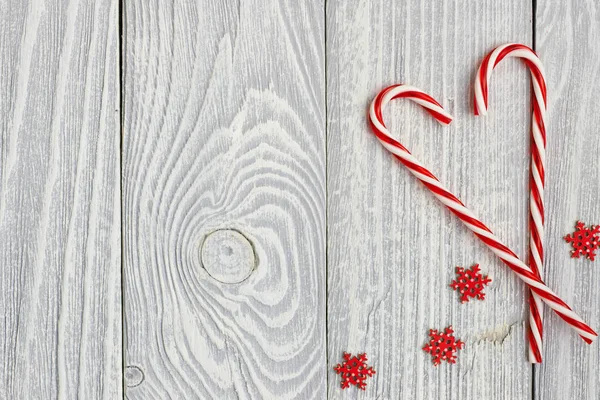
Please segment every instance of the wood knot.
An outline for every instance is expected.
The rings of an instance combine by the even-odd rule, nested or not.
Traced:
[[[202,245],[201,254],[202,265],[211,277],[220,282],[230,284],[239,283],[245,280],[252,272],[255,268],[256,262],[255,252],[251,243],[243,234],[236,230],[230,229],[222,229],[213,232],[207,235]]]
[[[143,371],[137,366],[131,365],[126,367],[125,372],[125,379],[127,387],[132,388],[139,386],[143,382],[145,378]]]

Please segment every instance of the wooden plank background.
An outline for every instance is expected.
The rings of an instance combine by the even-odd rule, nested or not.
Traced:
[[[243,2],[187,1],[171,3],[158,0],[154,2],[136,1],[126,3],[125,84],[123,154],[123,209],[127,331],[127,364],[142,370],[146,380],[127,391],[129,399],[196,398],[324,398],[326,361],[325,312],[325,112],[323,3],[247,1]],[[254,254],[239,254],[238,242],[208,242],[207,237],[219,229],[239,232],[250,241]],[[207,269],[205,254],[217,252],[222,263],[239,256],[239,264],[216,272]],[[244,265],[254,266],[246,280],[234,284],[237,275],[245,276]]]
[[[93,2],[44,1],[0,2],[0,316],[0,399],[51,399],[55,398],[112,399],[122,397],[121,228],[119,174],[119,148],[120,134],[118,0],[104,0]]]
[[[454,115],[456,121],[444,129],[415,105],[400,101],[389,106],[385,117],[392,132],[453,191],[520,254],[526,254],[529,94],[526,70],[515,61],[508,61],[496,72],[490,92],[490,115],[484,118],[472,116],[471,83],[481,58],[494,46],[511,41],[532,44],[531,5],[523,2],[484,2],[459,1],[442,6],[435,2],[373,2],[361,1],[328,1],[327,15],[328,107],[328,346],[331,365],[346,351],[367,352],[378,372],[366,392],[340,393],[338,376],[329,371],[329,398],[394,399],[525,399],[531,396],[532,369],[525,357],[524,323],[525,307],[524,287],[488,250],[380,145],[366,124],[365,112],[371,100],[384,85],[407,82],[432,94]],[[442,329],[451,324],[466,345],[456,366],[433,367],[429,356],[420,349],[427,341],[429,328]],[[447,287],[454,277],[455,267],[477,264],[494,278],[485,301],[461,304],[456,293]]]
[[[517,60],[504,60],[491,81],[489,116],[472,116],[472,81],[480,61],[493,47],[511,41],[535,46],[547,69],[549,98],[546,254],[546,281],[594,327],[600,329],[600,277],[593,262],[572,259],[562,238],[578,220],[600,224],[600,142],[597,138],[600,53],[595,42],[600,29],[597,5],[593,0],[525,2],[315,0],[311,1],[110,0],[92,1],[8,0],[0,8],[0,399],[106,398],[151,399],[596,399],[600,396],[599,347],[586,345],[553,315],[546,311],[544,363],[533,368],[526,360],[527,293],[519,281],[381,147],[366,125],[367,105],[383,86],[401,81],[422,88],[440,101],[456,118],[448,128],[439,126],[416,106],[400,100],[389,105],[384,116],[393,133],[522,257],[527,253],[529,77]],[[451,325],[466,344],[456,365],[434,367],[422,349],[429,329]],[[448,287],[456,267],[477,264],[494,279],[485,301],[462,304]],[[366,353],[377,372],[364,391],[339,389],[339,378],[332,369],[345,351]]]
[[[600,142],[598,135],[600,101],[597,97],[600,87],[600,51],[594,38],[600,35],[600,4],[593,1],[583,1],[576,4],[551,0],[538,5],[537,20],[537,48],[546,68],[549,90],[549,113],[548,176],[547,204],[549,212],[546,235],[547,241],[546,275],[548,284],[565,297],[597,331],[600,326],[600,275],[597,262],[571,258],[561,237],[566,233],[572,232],[574,223],[579,219],[590,224],[600,224],[600,167]],[[598,399],[600,395],[600,348],[597,343],[584,347],[558,318],[547,313],[545,361],[536,371],[535,378],[537,399]]]

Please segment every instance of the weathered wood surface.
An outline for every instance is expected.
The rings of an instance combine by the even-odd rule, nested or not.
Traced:
[[[522,257],[527,254],[529,77],[517,60],[504,60],[492,79],[489,116],[472,116],[472,82],[481,58],[496,45],[511,41],[533,44],[533,8],[526,2],[341,1],[129,1],[107,0],[92,2],[0,1],[0,380],[0,399],[22,399],[304,398],[417,399],[598,399],[600,350],[585,345],[551,313],[546,312],[544,363],[534,368],[527,363],[525,338],[526,292],[522,284],[377,142],[366,124],[366,108],[379,89],[403,81],[428,91],[455,115],[453,125],[443,128],[408,101],[393,101],[384,116],[393,133]],[[600,328],[599,276],[591,262],[571,259],[563,237],[578,219],[600,224],[597,120],[600,52],[595,42],[600,26],[596,2],[538,2],[536,17],[537,49],[547,69],[549,98],[546,254],[545,280],[596,328]],[[429,329],[451,325],[466,345],[456,366],[434,366],[422,350]],[[477,264],[494,279],[485,301],[462,304],[448,287],[456,267]],[[365,391],[339,389],[339,378],[332,369],[344,352],[366,352],[377,372]],[[120,100],[124,105],[123,130],[119,122]],[[123,19],[122,44],[119,40],[119,17]]]
[[[114,399],[122,397],[121,241],[119,170],[119,75],[118,0],[87,1],[0,1],[0,345],[0,399]]]
[[[125,2],[123,177],[124,253],[126,288],[127,350],[127,398],[132,399],[194,398],[245,399],[325,398],[326,387],[325,290],[325,124],[324,9],[321,1],[301,2],[141,1]]]
[[[329,368],[329,398],[396,399],[530,399],[532,395],[532,367],[527,363],[524,321],[526,311],[525,292],[522,283],[384,149],[369,131],[365,116],[368,104],[381,88],[392,83],[408,83],[431,93],[456,117],[452,125],[444,129],[414,104],[399,100],[389,105],[385,119],[398,138],[520,255],[527,255],[529,76],[517,61],[507,60],[497,69],[491,85],[489,117],[472,116],[472,79],[482,57],[495,46],[512,41],[532,44],[532,7],[527,2],[406,2],[334,1],[327,2],[328,206],[328,366],[335,364],[344,351],[367,352],[377,373],[365,391],[339,391],[339,377]],[[456,366],[433,367],[429,356],[419,349],[428,341],[428,328],[443,328],[451,324],[466,345]],[[494,278],[485,301],[460,304],[457,294],[448,288],[456,266],[470,266],[477,263]]]
[[[600,6],[596,1],[566,2],[554,0],[538,2],[536,47],[545,64],[548,79],[549,105],[547,189],[547,206],[549,215],[547,227],[547,258],[545,275],[549,284],[565,297],[597,331],[600,327],[600,275],[597,261],[593,263],[587,260],[570,258],[568,245],[562,239],[565,233],[572,232],[575,222],[579,219],[589,224],[600,224],[600,167],[599,113],[600,103],[599,97],[600,51],[596,40],[600,34]],[[562,399],[598,399],[600,395],[600,348],[597,343],[590,346],[581,343],[572,332],[553,315],[547,315],[545,335],[545,362],[535,370],[536,398],[545,400]]]

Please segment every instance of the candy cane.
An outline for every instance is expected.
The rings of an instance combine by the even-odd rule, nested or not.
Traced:
[[[382,116],[382,109],[393,99],[401,97],[407,98],[419,104],[439,122],[446,125],[452,121],[452,117],[443,109],[439,103],[430,96],[415,87],[404,85],[394,85],[385,89],[378,94],[371,104],[369,112],[369,120],[374,133],[384,147],[388,150],[442,202],[453,213],[521,279],[552,309],[578,333],[587,343],[591,343],[598,336],[595,332],[526,265],[517,257],[515,253],[500,241],[485,224],[480,221],[455,195],[442,186],[438,179],[417,160],[404,146],[393,138],[384,123]]]
[[[514,57],[523,59],[531,74],[533,90],[533,109],[531,127],[531,145],[530,204],[530,251],[529,256],[530,268],[539,279],[542,275],[543,259],[544,210],[543,193],[545,181],[545,159],[546,137],[545,122],[546,118],[546,87],[542,63],[533,50],[526,46],[519,44],[507,44],[496,48],[484,58],[476,77],[474,88],[474,97],[475,115],[486,115],[488,105],[488,84],[493,70],[503,58]],[[541,355],[543,328],[543,317],[542,300],[535,292],[531,291],[528,337],[529,341],[529,359],[531,363],[541,363],[542,359]]]

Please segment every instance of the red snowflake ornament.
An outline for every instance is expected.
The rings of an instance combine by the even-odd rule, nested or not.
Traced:
[[[578,258],[581,256],[586,256],[589,260],[594,261],[596,254],[595,252],[600,244],[600,226],[596,226],[592,225],[588,228],[586,228],[584,223],[579,220],[575,226],[576,228],[575,232],[564,237],[565,241],[571,244],[574,249],[571,252],[573,258]]]
[[[344,352],[343,357],[345,360],[343,364],[338,364],[334,368],[337,374],[341,375],[342,379],[341,384],[342,389],[348,388],[351,384],[357,386],[359,389],[366,390],[366,385],[365,381],[367,377],[372,377],[376,372],[374,369],[366,364],[367,358],[365,353],[359,354],[353,357],[350,353]]]
[[[464,303],[469,301],[469,297],[476,298],[482,301],[485,297],[485,293],[483,293],[483,288],[493,281],[486,275],[485,276],[480,273],[479,263],[466,270],[460,266],[456,268],[457,279],[452,281],[450,285],[455,291],[458,290],[461,295],[461,302]]]
[[[464,343],[454,337],[452,326],[448,326],[444,331],[444,333],[439,333],[438,330],[430,329],[429,334],[431,338],[428,344],[423,347],[423,350],[431,354],[433,359],[434,366],[438,366],[444,360],[451,364],[455,364],[457,357],[456,352],[464,347]]]

